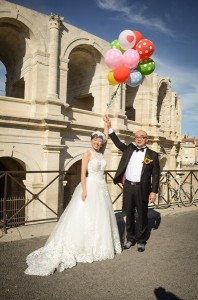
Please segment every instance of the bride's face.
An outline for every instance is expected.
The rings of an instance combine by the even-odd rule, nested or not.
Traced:
[[[92,147],[95,151],[99,151],[102,145],[103,140],[101,139],[103,138],[97,137],[96,137],[92,139],[91,142]]]

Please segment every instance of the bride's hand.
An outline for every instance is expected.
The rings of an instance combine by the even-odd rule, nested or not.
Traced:
[[[107,115],[106,114],[103,118],[103,119],[105,123],[105,127],[107,127],[109,129],[111,126],[111,121]]]
[[[107,115],[105,115],[104,114],[103,119],[104,122],[108,122],[109,119]]]
[[[87,193],[86,192],[82,192],[82,193],[81,197],[83,201],[85,201],[87,196]]]

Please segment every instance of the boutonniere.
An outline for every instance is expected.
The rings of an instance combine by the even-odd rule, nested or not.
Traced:
[[[153,160],[152,161],[149,155],[150,154],[146,154],[145,158],[144,159],[143,163],[147,165],[151,163]]]

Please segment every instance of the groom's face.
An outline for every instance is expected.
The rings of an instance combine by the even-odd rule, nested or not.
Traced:
[[[137,131],[135,134],[135,140],[136,146],[140,148],[144,147],[147,143],[148,139],[147,133],[145,131],[139,130],[141,131]]]

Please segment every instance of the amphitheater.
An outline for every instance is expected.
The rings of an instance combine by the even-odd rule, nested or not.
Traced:
[[[55,14],[46,15],[12,3],[8,1],[0,0],[0,60],[6,68],[5,95],[0,96],[0,171],[32,171],[36,173],[26,173],[20,172],[16,175],[17,181],[26,187],[25,191],[14,181],[7,181],[9,197],[30,191],[35,195],[53,179],[54,173],[44,173],[40,171],[51,171],[64,170],[71,174],[69,179],[65,179],[61,188],[63,197],[60,197],[60,181],[55,182],[48,188],[44,190],[41,196],[42,201],[55,211],[66,206],[76,185],[80,180],[81,157],[86,148],[90,148],[90,133],[97,129],[103,130],[103,116],[113,93],[117,87],[109,83],[107,79],[108,69],[104,61],[104,55],[109,47],[109,42],[64,22],[64,18]],[[149,135],[149,147],[159,153],[161,169],[178,169],[180,160],[179,152],[181,137],[181,114],[180,99],[171,88],[171,79],[166,77],[160,77],[155,73],[144,77],[142,84],[137,87],[131,87],[121,83],[115,100],[109,108],[108,114],[112,120],[113,127],[122,141],[128,143],[134,140],[134,132],[140,129],[147,131]],[[105,153],[107,164],[107,170],[116,170],[121,154],[109,139]],[[26,209],[26,218],[32,219],[50,217],[52,213],[35,200]],[[109,182],[109,186],[112,196],[116,195],[118,187]],[[1,179],[0,198],[4,196],[4,179]],[[121,199],[114,204],[114,209],[120,209]],[[25,202],[29,196],[25,195]]]

